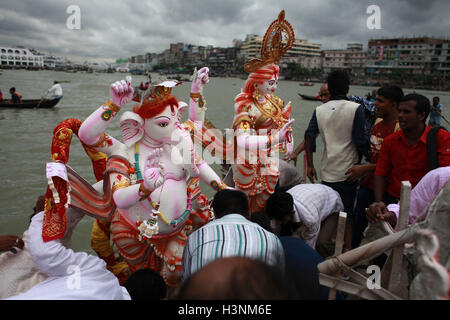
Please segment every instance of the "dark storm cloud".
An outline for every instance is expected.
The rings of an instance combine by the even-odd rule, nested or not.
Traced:
[[[383,0],[351,0],[343,1],[321,0],[269,0],[148,0],[144,1],[128,0],[118,1],[96,0],[41,0],[37,1],[25,0],[3,0],[0,5],[0,45],[21,45],[34,48],[57,55],[61,54],[74,56],[112,59],[150,52],[160,52],[168,48],[170,43],[181,42],[199,45],[230,46],[233,39],[244,39],[247,34],[258,34],[263,35],[267,27],[276,17],[282,8],[286,10],[286,19],[291,22],[297,38],[306,39],[314,43],[321,43],[323,49],[336,48],[344,48],[348,42],[359,42],[365,45],[370,38],[379,38],[420,35],[447,37],[450,26],[450,21],[447,17],[450,7],[450,1],[442,0],[401,0],[397,1]],[[368,16],[366,10],[369,5],[378,5],[381,11],[381,30],[368,30],[366,23]],[[81,30],[69,30],[66,26],[66,21],[69,15],[66,10],[69,5],[78,5],[81,10]]]

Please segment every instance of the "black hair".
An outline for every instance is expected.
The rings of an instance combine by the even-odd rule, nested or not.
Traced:
[[[34,207],[33,208],[33,213],[30,217],[29,223],[31,223],[33,217],[37,214],[43,211],[44,211],[45,201],[45,194],[39,196]]]
[[[15,93],[16,89],[15,87],[11,87],[10,90],[10,91],[14,91]]]
[[[406,95],[401,99],[401,102],[413,101],[417,102],[416,103],[414,107],[417,113],[420,114],[424,112],[425,116],[423,121],[425,122],[429,114],[431,106],[430,107],[430,102],[428,98],[420,94],[414,93]]]
[[[395,85],[387,85],[378,89],[377,94],[386,98],[391,101],[395,102],[398,105],[404,96],[403,90],[399,87]]]
[[[270,219],[266,213],[264,212],[252,212],[250,216],[250,221],[256,223],[267,231],[272,232],[272,230],[270,224]]]
[[[257,300],[265,300],[269,299],[278,300],[284,300],[289,298],[288,283],[284,273],[281,273],[279,269],[273,266],[271,266],[259,260],[253,259],[251,267],[241,268],[237,270],[233,270],[229,284],[229,292],[226,293],[225,300],[246,300],[250,299]]]
[[[265,211],[270,219],[281,220],[286,216],[292,214],[293,208],[293,196],[286,192],[275,192],[267,199],[266,204]]]
[[[243,215],[244,217],[248,217],[248,198],[244,192],[236,190],[227,189],[217,192],[215,195],[212,202],[212,207],[217,218],[219,218],[227,214],[235,213]]]
[[[145,269],[141,269],[132,274],[127,280],[124,285],[130,296],[132,300],[160,300],[166,297],[167,286],[162,277],[155,271],[146,267]]]
[[[440,101],[440,98],[437,96],[433,97],[433,100],[436,99],[439,101]]]
[[[327,79],[328,89],[330,93],[331,96],[342,95],[347,95],[349,88],[350,83],[348,74],[344,71],[340,70],[335,70],[337,71],[333,71],[328,75]]]
[[[282,272],[276,267],[255,259],[243,257],[239,257],[243,263],[231,267],[230,273],[226,274],[226,282],[218,284],[213,284],[213,290],[206,292],[203,290],[197,291],[195,285],[193,285],[194,279],[203,269],[201,269],[187,279],[181,286],[175,299],[180,300],[276,300],[296,299],[296,295],[295,288]],[[229,259],[234,259],[238,257],[231,258],[221,258],[215,261]]]
[[[59,81],[54,81],[54,84],[57,84],[58,82]]]

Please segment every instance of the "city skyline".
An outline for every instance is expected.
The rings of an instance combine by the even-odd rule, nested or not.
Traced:
[[[293,26],[297,39],[305,39],[313,43],[320,43],[323,50],[345,48],[347,43],[355,42],[363,44],[366,49],[369,39],[377,38],[426,36],[442,38],[448,38],[449,21],[446,17],[450,8],[450,3],[442,0],[421,1],[415,0],[392,2],[386,0],[378,1],[363,1],[351,0],[338,2],[322,0],[300,2],[291,0],[274,1],[238,0],[219,1],[203,0],[184,1],[170,0],[161,1],[155,0],[137,2],[125,1],[117,2],[93,1],[19,0],[12,1],[6,0],[0,6],[0,44],[7,46],[21,45],[57,56],[63,56],[77,62],[90,61],[113,61],[118,58],[124,58],[149,52],[159,53],[167,49],[171,43],[180,42],[199,46],[230,47],[234,39],[244,40],[247,34],[263,35],[268,26],[277,16],[281,9],[285,9],[287,19]],[[373,4],[379,8],[379,28],[370,29],[368,25],[376,12],[367,9]],[[74,11],[67,10],[71,5],[79,8],[79,29],[70,29],[67,25],[74,21],[73,17]]]

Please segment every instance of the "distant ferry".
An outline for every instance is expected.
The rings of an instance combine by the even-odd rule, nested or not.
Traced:
[[[115,70],[118,72],[123,73],[128,73],[130,72],[129,68],[125,67],[119,67]]]

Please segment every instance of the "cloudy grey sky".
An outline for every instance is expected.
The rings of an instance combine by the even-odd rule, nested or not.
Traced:
[[[168,48],[171,43],[181,42],[197,45],[231,46],[233,39],[244,39],[247,33],[263,35],[267,27],[277,16],[281,9],[285,9],[287,20],[292,24],[297,38],[306,39],[314,43],[321,43],[323,49],[344,48],[348,42],[361,42],[366,48],[369,38],[376,38],[425,35],[449,38],[450,25],[450,1],[444,0],[243,0],[92,0],[2,0],[0,4],[0,46],[22,45],[60,56],[64,56],[80,61],[87,59],[101,59],[108,60],[150,52],[159,53]],[[81,30],[71,30],[66,27],[66,22],[70,15],[66,10],[71,5],[78,5],[81,11]],[[381,16],[381,29],[368,30],[366,22],[370,15],[366,11],[369,5],[379,5]]]

